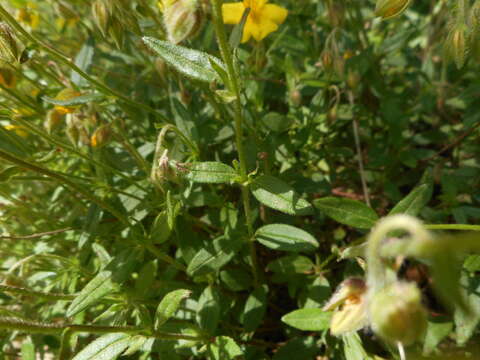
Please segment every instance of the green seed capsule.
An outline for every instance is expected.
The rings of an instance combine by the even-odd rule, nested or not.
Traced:
[[[203,22],[202,6],[199,6],[198,0],[178,0],[172,3],[167,3],[163,12],[163,18],[169,41],[175,44],[177,44],[196,35],[200,29]]]
[[[5,23],[0,23],[0,59],[10,64],[18,62],[19,56],[19,52],[18,47],[11,30],[9,26]]]
[[[396,343],[400,342],[404,345],[410,345],[421,339],[425,332],[427,324],[427,313],[421,302],[421,293],[415,284],[404,282],[397,282],[374,294],[368,306],[370,316],[370,320],[373,331],[384,340],[392,343]]]
[[[405,11],[410,4],[412,0],[378,0],[376,4],[375,15],[383,18],[384,19],[389,19],[399,15]]]

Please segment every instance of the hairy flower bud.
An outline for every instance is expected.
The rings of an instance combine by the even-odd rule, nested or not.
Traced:
[[[163,18],[169,41],[175,44],[177,44],[196,35],[201,27],[203,20],[202,8],[199,4],[198,0],[176,0],[178,1],[164,3]]]
[[[19,51],[17,43],[14,37],[10,27],[5,23],[1,22],[0,25],[0,59],[8,63],[14,63],[18,62],[19,56]]]
[[[458,68],[462,68],[465,63],[466,58],[467,44],[467,27],[463,24],[458,24],[451,29],[449,33],[446,41],[445,46],[446,53],[448,58],[453,60]]]
[[[55,109],[51,109],[53,110],[48,111],[44,122],[44,126],[49,135],[52,131],[54,129],[61,123],[63,114],[59,112]]]
[[[103,125],[96,129],[92,136],[91,137],[90,142],[92,147],[96,147],[98,148],[106,145],[110,142],[112,135],[112,131],[110,125]]]
[[[15,73],[12,69],[8,68],[0,68],[0,85],[1,85],[9,89],[11,89],[15,87],[16,83],[16,77]]]
[[[397,343],[399,342],[405,345],[410,345],[421,339],[425,332],[427,324],[427,313],[421,302],[421,292],[415,284],[404,282],[397,282],[388,286],[377,293],[373,294],[369,304],[369,310],[371,326],[374,332],[386,341]]]
[[[411,0],[377,0],[375,12],[375,15],[383,18],[384,19],[389,19],[399,15],[404,12],[411,2]]]
[[[111,15],[106,3],[102,0],[97,0],[92,3],[92,13],[95,23],[104,37],[106,37],[108,30]]]
[[[358,330],[367,325],[368,321],[366,309],[366,304],[365,297],[367,288],[364,280],[359,278],[349,278],[342,282],[327,303],[324,305],[323,310],[328,311],[334,310],[330,326],[330,331],[332,335],[337,336],[349,332]]]

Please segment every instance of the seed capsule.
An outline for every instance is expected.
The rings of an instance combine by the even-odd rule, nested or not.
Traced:
[[[17,43],[9,26],[5,23],[1,22],[0,25],[0,59],[10,64],[18,62],[19,56],[19,51]]]
[[[421,302],[421,292],[415,284],[404,282],[397,282],[374,294],[368,307],[370,316],[371,325],[374,332],[386,341],[393,343],[401,343],[408,346],[421,339],[426,330],[427,322],[427,313]]]
[[[98,148],[106,145],[110,142],[112,135],[112,133],[110,125],[103,125],[96,129],[91,138],[90,142],[92,147],[96,147]]]
[[[16,77],[15,73],[12,69],[8,68],[0,68],[0,84],[5,87],[9,89],[11,89],[15,87],[16,83]]]
[[[378,0],[376,4],[375,15],[383,18],[384,19],[389,19],[399,15],[404,12],[411,2],[411,0]]]
[[[198,0],[177,0],[176,2],[164,3],[163,18],[169,42],[177,44],[185,40],[185,39],[194,37],[198,32],[203,22],[203,18],[202,9],[199,5]]]
[[[102,0],[96,0],[92,5],[92,10],[93,18],[97,26],[104,37],[106,37],[110,21],[110,12],[107,7],[106,3]]]

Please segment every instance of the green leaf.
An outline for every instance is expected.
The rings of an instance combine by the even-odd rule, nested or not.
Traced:
[[[371,357],[369,357],[365,350],[360,337],[357,332],[351,332],[344,335],[343,334],[342,339],[344,343],[344,354],[346,360],[371,360]]]
[[[304,274],[312,270],[314,266],[313,262],[307,257],[299,255],[289,255],[277,259],[273,261],[268,264],[267,269],[276,273],[285,275]]]
[[[198,325],[205,331],[209,334],[214,334],[220,320],[220,302],[219,295],[216,289],[208,285],[202,293],[198,301],[197,308],[197,315],[196,317]]]
[[[66,316],[69,317],[73,316],[82,311],[106,295],[114,291],[116,287],[112,280],[110,271],[101,271],[84,287],[76,298],[72,302],[67,310]]]
[[[74,357],[72,360],[113,360],[117,358],[130,344],[131,340],[131,336],[127,334],[119,333],[112,333],[100,337],[88,345],[76,355]]]
[[[164,59],[168,64],[176,69],[179,73],[196,80],[209,82],[222,80],[217,73],[212,67],[210,63],[212,61],[222,68],[225,68],[224,64],[217,58],[204,52],[199,51],[172,44],[168,42],[149,37],[143,37],[143,42]]]
[[[225,336],[219,336],[215,338],[215,342],[208,345],[209,359],[218,360],[232,360],[239,356],[243,356],[243,352],[236,342],[232,338]]]
[[[151,289],[154,283],[157,273],[158,265],[156,260],[152,260],[141,267],[137,280],[136,278],[135,289],[136,295],[141,296],[147,296]]]
[[[265,285],[257,288],[251,293],[246,302],[243,315],[243,320],[244,330],[247,332],[254,332],[257,328],[263,321],[267,306],[267,301],[268,287]]]
[[[423,353],[427,355],[436,349],[440,342],[448,336],[452,330],[453,326],[453,323],[444,319],[433,319],[428,322],[428,326],[423,346]]]
[[[16,166],[10,166],[8,167],[7,167],[1,171],[0,172],[0,182],[7,182],[13,177],[16,175],[25,171],[23,168]]]
[[[153,223],[150,233],[150,238],[153,243],[160,244],[168,240],[174,228],[170,226],[168,220],[168,216],[167,211],[164,210],[156,217]]]
[[[21,359],[24,360],[35,360],[36,356],[35,355],[35,346],[31,339],[29,338],[23,342],[21,346]]]
[[[303,251],[314,251],[319,245],[316,239],[307,232],[303,230],[290,225],[282,224],[271,224],[262,227],[256,231],[255,238],[262,244],[267,247],[275,250],[296,252]]]
[[[285,323],[291,326],[300,330],[307,331],[320,331],[327,330],[330,326],[331,315],[332,316],[331,312],[326,312],[318,308],[307,308],[303,309],[296,310],[285,315],[280,319]]]
[[[82,95],[66,100],[58,100],[45,96],[41,98],[46,102],[58,106],[73,106],[85,104],[93,102],[98,102],[104,99],[105,98],[103,94],[95,93],[91,94],[86,94]]]
[[[325,214],[338,222],[355,228],[368,229],[374,226],[375,222],[378,220],[378,216],[372,209],[362,202],[346,198],[326,197],[314,201],[314,205]]]
[[[180,306],[182,301],[187,298],[191,295],[191,291],[186,289],[177,289],[165,295],[158,306],[156,311],[155,326],[157,329],[173,316]]]
[[[318,354],[318,346],[315,337],[311,336],[306,337],[300,337],[294,338],[290,340],[284,345],[279,348],[275,353],[272,360],[309,360],[316,359],[316,355]]]
[[[239,239],[229,239],[222,236],[214,240],[212,245],[201,249],[197,252],[188,265],[187,269],[187,273],[192,276],[200,276],[217,271],[231,260],[242,245],[240,241],[236,241]]]
[[[228,183],[232,182],[237,178],[237,174],[233,168],[225,164],[218,162],[198,162],[190,165],[188,175],[187,173],[186,178],[194,182],[201,183]]]
[[[392,209],[388,214],[391,215],[402,213],[414,216],[418,215],[424,206],[428,203],[431,198],[432,194],[432,186],[428,184],[422,184],[413,190]]]
[[[245,24],[248,18],[248,16],[250,12],[250,8],[246,8],[243,13],[240,21],[233,29],[230,36],[229,41],[231,48],[234,49],[238,47],[241,41]]]
[[[292,215],[309,215],[313,213],[313,208],[309,202],[303,199],[301,199],[292,187],[279,179],[269,175],[263,175],[251,181],[250,188],[254,196],[259,202],[276,210]]]
[[[94,54],[95,46],[95,42],[93,37],[89,37],[77,55],[75,59],[75,65],[79,68],[84,72],[87,72],[92,62]],[[89,83],[76,72],[72,70],[72,73],[70,77],[73,83],[80,87]]]
[[[454,320],[456,328],[456,340],[458,345],[463,345],[471,338],[475,331],[480,320],[480,298],[479,294],[480,288],[480,279],[473,277],[471,277],[462,271],[460,283],[462,286],[462,295],[466,297],[468,307],[467,310],[460,307],[455,307]]]

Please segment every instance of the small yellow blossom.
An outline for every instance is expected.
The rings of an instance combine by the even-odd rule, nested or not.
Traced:
[[[21,137],[25,138],[29,135],[28,134],[21,126],[10,124],[6,125],[4,125],[4,128],[9,131],[14,131],[16,135]]]
[[[250,12],[246,21],[243,32],[242,43],[247,42],[252,36],[255,40],[260,41],[265,38],[268,34],[277,30],[279,25],[284,22],[288,14],[287,10],[277,5],[268,3],[268,0],[243,0],[242,2],[228,3],[222,5],[222,11],[225,24],[239,24],[245,9],[250,8]]]

